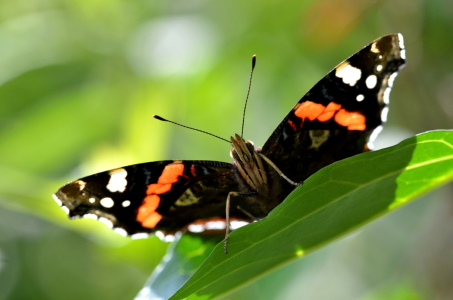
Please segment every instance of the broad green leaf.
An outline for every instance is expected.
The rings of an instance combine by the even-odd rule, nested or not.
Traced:
[[[362,154],[333,164],[321,170],[305,181],[303,185],[288,196],[284,203],[272,211],[265,219],[236,230],[230,235],[229,255],[223,253],[222,244],[217,245],[213,252],[188,281],[171,299],[212,299],[230,292],[289,262],[302,257],[333,240],[352,231],[368,222],[409,202],[419,196],[453,179],[453,131],[433,131],[406,140],[395,146],[378,151]]]

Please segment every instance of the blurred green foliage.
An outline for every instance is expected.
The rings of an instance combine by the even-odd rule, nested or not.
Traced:
[[[376,145],[387,146],[413,134],[433,129],[452,128],[453,121],[453,3],[448,1],[357,1],[224,1],[26,0],[1,0],[0,5],[0,225],[0,299],[130,299],[136,295],[169,246],[154,237],[146,240],[132,240],[114,235],[102,224],[89,220],[68,221],[64,213],[52,200],[51,194],[64,183],[82,176],[124,165],[163,159],[203,159],[229,161],[229,146],[219,140],[151,119],[155,114],[226,137],[240,130],[243,104],[247,88],[251,55],[257,53],[258,59],[246,121],[245,137],[261,145],[298,99],[318,80],[338,63],[379,36],[400,31],[405,37],[408,64],[398,77],[391,95],[389,120]],[[451,187],[445,187],[426,198],[380,220],[365,229],[272,273],[232,294],[229,299],[304,299],[453,299],[452,214]]]

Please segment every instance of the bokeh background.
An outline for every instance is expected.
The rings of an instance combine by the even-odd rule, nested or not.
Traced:
[[[168,245],[154,237],[144,240],[133,240],[116,235],[100,223],[90,220],[69,221],[50,195],[63,184],[82,176],[125,165],[164,159],[200,159],[230,161],[228,144],[217,139],[155,120],[151,116],[155,114],[226,137],[240,131],[243,105],[248,84],[251,55],[257,54],[258,58],[246,120],[245,137],[260,146],[299,98],[331,69],[347,57],[382,35],[399,32],[404,34],[408,64],[398,77],[391,95],[389,120],[376,143],[377,147],[389,146],[415,134],[429,130],[453,128],[453,2],[438,0],[259,1],[153,0],[1,0],[0,5],[0,299],[133,299],[164,254]],[[371,300],[384,299],[453,299],[453,206],[451,185],[440,189],[340,240],[302,259],[273,272],[235,292],[224,299],[349,299]]]

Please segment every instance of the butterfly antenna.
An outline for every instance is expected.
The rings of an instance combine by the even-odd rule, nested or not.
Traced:
[[[194,128],[177,123],[163,118],[157,115],[153,115],[153,119],[154,118],[161,121],[173,123],[173,124],[186,128],[200,132],[210,135],[225,141],[231,144],[231,142],[223,138],[205,131]]]
[[[242,123],[241,138],[243,137],[243,133],[245,120],[245,116],[246,108],[250,92],[251,86],[252,81],[253,73],[256,63],[256,55],[253,55],[252,58],[252,69],[251,71],[249,83],[248,90],[244,107]]]

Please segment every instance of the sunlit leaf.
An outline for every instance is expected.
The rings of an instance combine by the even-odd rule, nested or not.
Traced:
[[[267,218],[239,229],[231,234],[228,255],[223,254],[222,244],[217,245],[212,254],[201,266],[195,274],[171,299],[211,299],[232,291],[255,280],[264,274],[289,262],[304,256],[331,241],[388,212],[409,202],[419,196],[453,179],[453,131],[435,131],[416,136],[389,148],[356,156],[333,164],[323,169],[311,177],[288,197],[284,203],[271,212]]]

